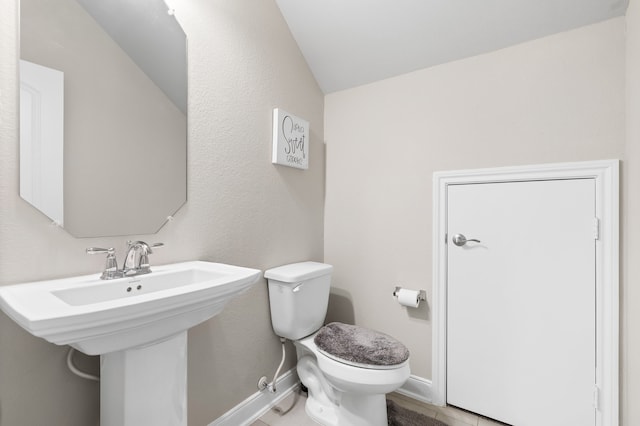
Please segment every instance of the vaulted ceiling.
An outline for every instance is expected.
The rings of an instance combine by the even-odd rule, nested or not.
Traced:
[[[480,54],[623,15],[629,0],[380,0],[275,0],[322,90],[327,94],[439,64]]]

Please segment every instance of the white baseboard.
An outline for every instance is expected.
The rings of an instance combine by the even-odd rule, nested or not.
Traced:
[[[431,404],[433,400],[432,395],[432,382],[427,379],[413,375],[410,376],[410,377],[396,392],[414,399]]]
[[[287,396],[294,391],[300,382],[297,375],[295,367],[280,376],[276,383],[277,392],[271,393],[268,391],[258,391],[233,408],[211,423],[207,426],[228,426],[249,425],[257,420],[271,408],[276,405]]]

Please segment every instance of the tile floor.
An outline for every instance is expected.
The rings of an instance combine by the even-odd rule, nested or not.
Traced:
[[[503,424],[452,407],[440,407],[427,404],[396,393],[386,396],[400,405],[428,416],[434,418],[441,420],[449,426],[503,426]],[[305,394],[299,395],[293,393],[286,398],[274,408],[250,426],[317,426],[317,424],[306,415],[304,406],[306,399]],[[277,410],[286,412],[283,416]]]

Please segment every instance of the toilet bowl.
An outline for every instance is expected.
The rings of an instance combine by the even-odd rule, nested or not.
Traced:
[[[354,363],[333,357],[318,349],[313,340],[315,334],[304,339],[294,342],[295,346],[300,349],[304,348],[313,354],[320,369],[335,388],[344,392],[354,392],[370,394],[388,393],[394,391],[404,383],[410,376],[409,359],[397,365],[377,365]]]
[[[395,391],[410,377],[409,359],[397,365],[369,365],[339,360],[320,350],[314,342],[315,334],[294,342],[298,358],[297,372],[301,380],[309,389],[306,410],[307,414],[317,422],[327,426],[380,426],[387,425],[385,394]]]
[[[297,371],[302,382],[309,390],[305,411],[315,421],[326,426],[387,426],[387,421],[385,394],[396,390],[410,377],[409,352],[401,343],[389,336],[366,328],[339,323],[333,323],[323,326],[327,310],[332,266],[314,262],[303,262],[267,270],[264,277],[268,279],[272,325],[277,336],[293,341],[298,358]]]

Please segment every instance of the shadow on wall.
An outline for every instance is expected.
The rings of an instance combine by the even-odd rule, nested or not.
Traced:
[[[431,311],[427,300],[425,301],[421,301],[417,308],[408,307],[404,307],[407,311],[408,316],[413,319],[417,319],[427,321],[430,319],[430,315]]]
[[[329,296],[328,308],[325,323],[336,322],[341,322],[347,324],[355,324],[355,317],[353,304],[351,295],[348,291],[333,287]],[[421,301],[418,308],[406,307],[400,307],[406,310],[408,316],[413,319],[429,321],[430,319],[431,310],[428,301]]]
[[[355,317],[351,294],[348,291],[332,287],[329,297],[328,308],[327,312],[326,323],[335,322],[333,321],[340,322],[347,324],[355,324]]]

